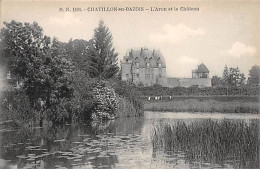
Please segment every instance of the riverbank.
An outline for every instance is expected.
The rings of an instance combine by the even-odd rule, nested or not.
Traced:
[[[171,99],[153,100],[152,101],[144,100],[144,110],[148,111],[175,112],[208,112],[212,113],[216,112],[223,113],[248,113],[259,114],[259,101],[257,97],[171,97]]]

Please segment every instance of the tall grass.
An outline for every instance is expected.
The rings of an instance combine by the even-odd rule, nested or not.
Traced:
[[[182,100],[167,101],[149,102],[145,102],[144,107],[145,110],[150,111],[161,111],[182,112],[209,112],[230,113],[253,113],[258,114],[259,112],[259,103],[257,102],[231,101],[233,100],[227,101],[221,101],[210,99],[205,100],[191,99],[184,99]]]
[[[220,121],[209,119],[205,119],[203,120],[195,121],[187,123],[179,121],[175,124],[167,124],[159,123],[153,127],[151,136],[154,150],[162,149],[165,151],[182,151],[186,154],[185,159],[191,163],[194,162],[204,162],[223,165],[226,161],[237,162],[235,168],[260,168],[259,155],[259,120],[250,120],[248,123],[242,120],[227,120],[225,119]]]
[[[143,115],[143,110],[142,106],[140,107],[138,106],[136,107],[133,102],[129,100],[126,98],[120,97],[119,100],[118,108],[116,112],[116,116],[118,117],[122,117],[139,116]]]
[[[116,94],[120,95],[119,96],[119,107],[117,111],[117,116],[139,116],[143,115],[144,108],[143,107],[143,102],[140,97],[141,93],[138,89],[134,84],[119,80],[110,80],[110,82],[113,89],[114,87]]]

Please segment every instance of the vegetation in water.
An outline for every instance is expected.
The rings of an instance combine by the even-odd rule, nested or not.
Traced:
[[[259,131],[259,121],[253,119],[247,122],[243,120],[222,120],[202,119],[204,120],[192,121],[190,122],[178,121],[174,124],[160,123],[154,126],[151,135],[154,150],[158,150],[178,152],[179,151],[184,152],[186,161],[190,163],[197,163],[201,164],[203,163],[218,164],[222,166],[227,163],[233,164],[234,168],[259,168]]]

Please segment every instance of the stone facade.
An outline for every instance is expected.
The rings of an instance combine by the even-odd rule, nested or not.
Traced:
[[[166,78],[166,65],[165,60],[163,56],[159,50],[149,50],[146,48],[142,48],[139,50],[135,50],[131,49],[128,55],[124,56],[122,63],[121,61],[122,76],[122,80],[132,82],[136,84],[140,84],[144,86],[152,86],[156,84],[166,87],[188,87],[192,86],[205,87],[211,87],[211,80],[209,77],[209,71],[206,66],[202,63],[203,64],[198,65],[198,69],[192,70],[192,78]]]
[[[163,56],[159,50],[149,50],[146,48],[141,48],[141,50],[131,50],[128,55],[125,56],[121,64],[122,70],[122,80],[129,81],[133,82],[137,84],[141,84],[145,86],[152,86],[156,84],[162,85],[163,86],[167,86],[166,72],[166,68],[165,61]]]
[[[211,78],[167,78],[167,87],[171,88],[176,87],[184,87],[197,86],[201,88],[202,87],[211,87]]]

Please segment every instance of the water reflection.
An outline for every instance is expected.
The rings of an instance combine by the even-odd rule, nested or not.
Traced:
[[[0,148],[0,168],[259,168],[259,119],[251,120],[237,120],[217,119],[213,120],[205,119],[181,119],[161,117],[151,118],[148,116],[143,117],[121,118],[111,121],[100,123],[96,123],[88,122],[83,124],[73,125],[58,125],[47,128],[22,129],[8,128],[4,128],[0,130],[1,143]]]

